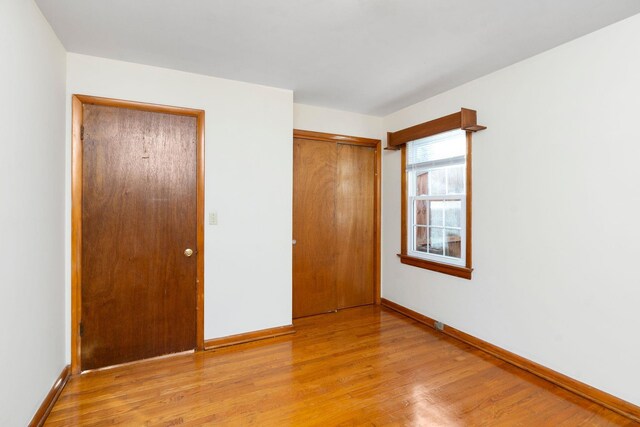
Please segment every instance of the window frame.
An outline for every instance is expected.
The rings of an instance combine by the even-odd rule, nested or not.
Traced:
[[[473,192],[472,181],[472,134],[487,127],[476,124],[476,111],[462,108],[460,112],[446,116],[408,128],[393,132],[389,132],[387,136],[389,150],[401,150],[401,251],[398,255],[401,263],[470,280],[472,275],[472,196]],[[406,169],[407,159],[406,143],[450,131],[460,129],[466,132],[466,149],[467,147],[465,178],[465,199],[464,232],[465,236],[464,265],[459,265],[413,256],[408,250],[409,240],[408,229],[409,223],[408,219],[409,212],[408,173]]]
[[[413,257],[450,265],[466,267],[466,226],[467,222],[466,213],[467,200],[466,193],[466,176],[467,172],[465,155],[464,163],[459,163],[452,165],[436,167],[423,167],[405,171],[408,183],[406,203],[407,217],[408,226],[407,233],[407,255]],[[434,195],[418,195],[414,194],[417,184],[417,176],[422,172],[446,168],[455,165],[464,165],[465,193]],[[461,254],[460,258],[450,257],[444,254],[440,255],[416,250],[415,231],[417,227],[425,227],[428,236],[430,228],[442,228],[444,237],[447,229],[459,229],[460,233]],[[418,201],[440,201],[444,202],[451,201],[460,201],[462,215],[460,219],[460,227],[455,227],[447,226],[443,216],[443,226],[435,226],[427,223],[423,225],[417,223],[415,219],[415,202]]]

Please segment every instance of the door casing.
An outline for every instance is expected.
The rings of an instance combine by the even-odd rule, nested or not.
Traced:
[[[80,328],[82,308],[81,294],[82,272],[82,194],[83,146],[82,137],[83,115],[83,105],[88,104],[133,109],[152,112],[190,116],[196,118],[196,194],[197,198],[196,207],[196,219],[197,247],[195,252],[196,260],[196,326],[196,351],[204,351],[204,128],[205,112],[201,110],[98,97],[83,95],[72,95],[72,123],[71,208],[71,371],[73,375],[82,372],[81,359],[81,343]]]

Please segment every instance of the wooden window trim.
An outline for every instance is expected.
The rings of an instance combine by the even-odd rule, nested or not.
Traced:
[[[388,149],[401,150],[401,252],[398,256],[401,263],[442,273],[470,280],[473,271],[472,263],[472,134],[477,131],[484,130],[485,126],[477,125],[476,120],[477,115],[476,111],[463,108],[459,112],[395,132],[388,132]],[[465,251],[466,259],[465,266],[458,266],[415,257],[408,255],[407,240],[407,218],[408,210],[407,203],[408,189],[406,167],[406,143],[415,140],[458,129],[466,130],[467,157],[466,162],[466,246]]]
[[[448,131],[459,129],[469,132],[476,132],[487,128],[477,124],[477,111],[461,107],[461,111],[394,132],[387,132],[387,149],[394,150],[398,150],[409,142],[418,139],[424,138]]]

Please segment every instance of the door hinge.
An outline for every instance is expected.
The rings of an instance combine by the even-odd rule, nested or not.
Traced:
[[[81,125],[80,134],[81,140],[85,139],[84,138],[84,132],[85,130],[84,125]]]
[[[83,335],[84,329],[83,324],[84,323],[80,322],[79,327],[79,336],[82,337]]]

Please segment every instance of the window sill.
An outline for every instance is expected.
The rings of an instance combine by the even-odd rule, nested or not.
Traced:
[[[450,275],[470,280],[473,269],[465,267],[450,265],[422,259],[401,254],[396,255],[400,258],[401,263]]]

